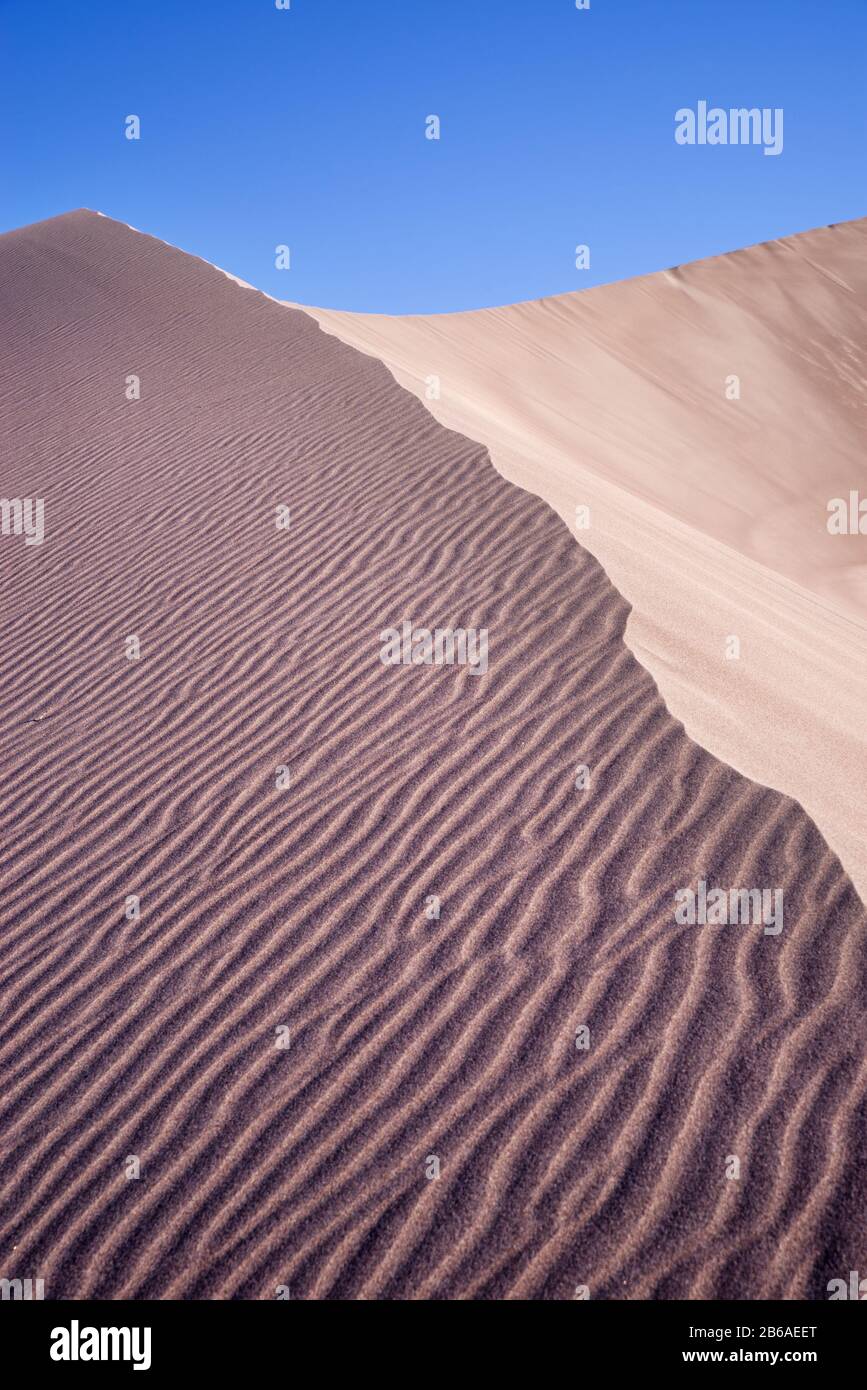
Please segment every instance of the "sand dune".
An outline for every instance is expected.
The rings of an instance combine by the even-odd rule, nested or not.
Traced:
[[[4,495],[46,499],[45,543],[2,536],[0,890],[0,1272],[45,1279],[47,1297],[273,1298],[282,1285],[296,1298],[571,1298],[586,1285],[594,1298],[824,1297],[826,1282],[859,1266],[867,1181],[865,1150],[867,920],[850,880],[801,807],[753,783],[693,744],[623,640],[629,610],[603,569],[544,501],[504,480],[479,444],[443,428],[379,363],[201,262],[105,218],[80,211],[0,237],[0,409]],[[674,893],[701,880],[784,890],[785,929],[675,925]],[[487,628],[490,668],[383,665],[379,633],[402,620]],[[129,375],[140,378],[141,400],[125,399]],[[438,921],[424,914],[430,895],[442,898]],[[590,787],[575,788],[577,765],[590,768]]]
[[[484,443],[503,476],[546,499],[573,529],[578,505],[590,506],[590,527],[576,532],[632,607],[625,641],[655,679],[670,710],[700,744],[750,777],[795,797],[814,819],[867,902],[867,535],[829,535],[827,501],[856,491],[867,500],[867,220],[821,229],[627,282],[500,309],[407,318],[308,310],[330,332],[383,360],[444,424]],[[740,638],[740,658],[726,658],[727,637]]]

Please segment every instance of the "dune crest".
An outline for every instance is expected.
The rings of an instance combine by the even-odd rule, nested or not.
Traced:
[[[867,902],[867,535],[830,535],[827,505],[832,498],[867,497],[867,220],[828,227],[621,283],[501,308],[428,316],[361,315],[301,306],[331,333],[380,359],[447,426],[482,442],[502,475],[547,500],[600,563],[631,606],[626,644],[655,678],[668,707],[697,742],[745,775],[796,798],[816,822]],[[590,528],[576,530],[576,507],[590,507]],[[732,635],[740,640],[739,658],[725,655]]]

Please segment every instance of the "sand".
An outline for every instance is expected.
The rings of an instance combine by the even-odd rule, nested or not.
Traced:
[[[83,210],[0,237],[0,412],[4,495],[46,499],[45,543],[0,537],[2,694],[0,808],[0,1275],[45,1278],[47,1297],[394,1299],[605,1298],[824,1297],[827,1282],[859,1267],[867,1181],[865,1132],[867,921],[850,878],[796,801],[753,783],[693,743],[623,639],[630,610],[602,567],[542,499],[504,479],[479,443],[446,429],[377,362],[201,261]],[[380,630],[403,620],[487,628],[490,668],[382,665]],[[676,924],[675,893],[698,882],[783,889],[785,928]],[[128,376],[139,377],[141,400],[126,399]]]
[[[630,281],[499,309],[407,318],[308,310],[327,330],[387,363],[400,383],[421,396],[437,420],[483,443],[503,476],[549,501],[632,607],[625,634],[627,645],[653,676],[670,710],[699,744],[750,777],[796,798],[814,819],[867,902],[867,535],[830,535],[827,501],[867,491],[867,220],[820,229]],[[576,506],[590,506],[590,528],[576,530]],[[731,635],[741,642],[737,660],[726,656]],[[439,399],[431,398],[431,376],[439,377]]]

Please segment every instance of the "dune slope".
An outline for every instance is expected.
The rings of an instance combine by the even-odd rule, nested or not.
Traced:
[[[585,1284],[594,1298],[823,1297],[827,1280],[859,1266],[867,1181],[864,1126],[867,922],[851,881],[796,802],[752,783],[692,743],[622,639],[629,607],[545,502],[503,480],[480,445],[445,429],[375,361],[199,261],[103,217],[80,211],[0,237],[0,410],[4,495],[46,499],[45,543],[1,537],[0,815],[0,1272],[45,1279],[47,1297],[274,1298],[281,1286],[300,1298],[570,1298]],[[401,620],[488,628],[490,669],[382,665],[380,630]],[[673,895],[698,882],[783,889],[785,927],[676,925]]]
[[[546,499],[574,531],[577,507],[590,507],[589,527],[575,531],[631,606],[626,643],[654,677],[669,708],[703,747],[754,779],[793,796],[808,810],[867,902],[867,535],[830,535],[827,503],[856,491],[867,501],[867,219],[817,230],[622,283],[498,309],[405,318],[308,309],[324,328],[384,361],[443,423],[485,444],[503,476]]]

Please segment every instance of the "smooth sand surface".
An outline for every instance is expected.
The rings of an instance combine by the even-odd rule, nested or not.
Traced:
[[[389,317],[307,309],[330,332],[381,359],[442,423],[484,443],[502,475],[548,501],[602,565],[632,608],[624,640],[654,677],[669,708],[697,742],[750,777],[795,797],[812,816],[867,902],[867,535],[829,535],[827,501],[856,489],[867,500],[867,219],[821,229],[630,281],[504,308],[426,317]],[[575,530],[578,505],[590,506],[590,529]],[[740,658],[726,658],[728,637],[740,638]],[[740,399],[727,397],[730,376],[739,377]]]
[[[47,1297],[275,1298],[457,1298],[608,1298],[825,1297],[826,1282],[860,1266],[867,1191],[867,920],[849,878],[799,805],[742,777],[691,742],[622,638],[629,610],[600,565],[544,501],[504,480],[480,445],[445,429],[374,360],[198,260],[103,217],[80,211],[0,237],[0,424],[4,494],[46,499],[45,544],[0,537],[0,757],[0,1269],[5,1277],[44,1277]],[[490,670],[382,665],[379,632],[402,619],[487,627]],[[676,925],[673,895],[703,877],[713,885],[782,888],[785,927]],[[128,375],[140,377],[141,400],[125,399]],[[289,530],[275,527],[277,505],[292,509]],[[577,764],[590,767],[590,787],[575,789]],[[431,894],[443,902],[439,921],[424,915]]]

